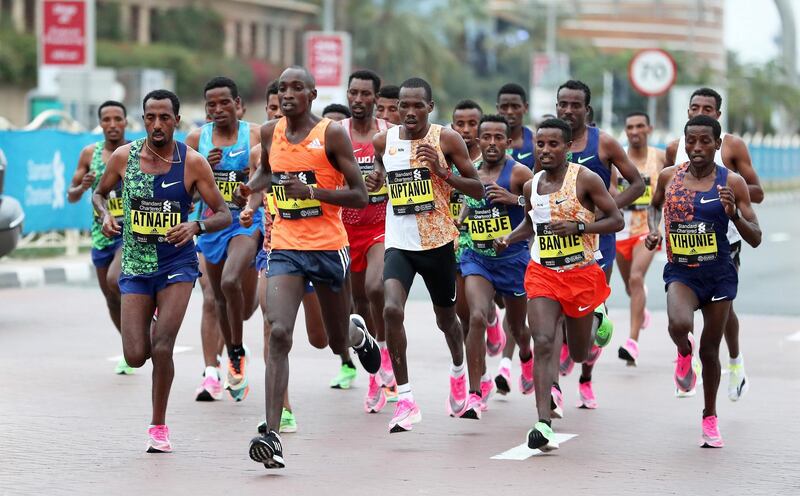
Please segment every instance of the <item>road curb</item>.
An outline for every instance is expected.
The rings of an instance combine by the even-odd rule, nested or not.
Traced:
[[[38,266],[27,264],[13,265],[15,264],[0,265],[0,289],[7,288],[22,288],[37,287],[55,284],[74,284],[85,283],[96,279],[92,263],[74,262],[65,263],[49,264]]]

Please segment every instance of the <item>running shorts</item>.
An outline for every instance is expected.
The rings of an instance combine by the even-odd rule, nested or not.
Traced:
[[[97,268],[106,268],[110,266],[116,253],[122,246],[122,236],[119,236],[115,239],[113,244],[102,249],[91,248],[91,257],[93,265]]]
[[[365,225],[344,224],[350,246],[351,265],[350,268],[351,272],[364,272],[367,268],[367,254],[370,248],[375,245],[384,243],[385,235],[385,223]]]
[[[596,261],[602,270],[605,270],[612,266],[615,260],[616,252],[616,233],[604,234],[599,235],[599,247],[595,255]]]
[[[404,250],[395,248],[388,248],[384,254],[384,281],[395,279],[401,282],[407,293],[409,292],[416,274],[421,276],[428,290],[432,302],[435,306],[444,307],[451,307],[455,305],[456,295],[456,267],[454,247],[452,242],[448,242],[437,248],[419,251]]]
[[[338,292],[343,286],[347,276],[350,263],[349,248],[345,247],[339,250],[311,250],[307,251],[293,250],[272,250],[268,253],[266,272],[267,277],[275,277],[285,275],[298,276],[315,285],[325,285]]]
[[[636,245],[643,242],[647,238],[648,234],[644,234],[632,237],[627,239],[621,240],[616,240],[616,252],[624,258],[624,259],[629,261],[632,260],[632,254],[634,249]]]
[[[121,294],[139,294],[148,295],[153,298],[161,291],[171,284],[182,282],[191,282],[193,286],[200,274],[198,264],[196,259],[183,265],[177,265],[171,268],[159,270],[153,273],[136,275],[129,275],[122,273],[119,280],[119,286]]]
[[[227,258],[227,250],[230,240],[237,236],[251,236],[258,231],[263,236],[264,231],[263,222],[263,210],[259,209],[253,212],[253,224],[247,228],[240,226],[238,217],[234,217],[231,224],[226,228],[221,231],[204,234],[198,237],[197,242],[198,251],[202,252],[208,262],[214,264],[218,264]],[[263,237],[258,237],[259,247],[263,244]],[[255,265],[255,258],[253,262]]]
[[[586,266],[562,271],[558,271],[544,267],[536,262],[531,261],[528,265],[525,276],[525,287],[528,299],[543,297],[558,302],[566,316],[574,318],[581,318],[591,313],[602,303],[607,299],[611,291],[606,281],[605,274],[598,264],[593,263]]]
[[[742,241],[740,240],[730,244],[730,250],[731,258],[737,270],[740,268],[740,257],[742,249]]]
[[[687,286],[694,292],[698,302],[698,309],[709,303],[726,300],[734,300],[737,294],[738,286],[738,273],[732,260],[709,265],[704,267],[686,267],[673,263],[667,263],[664,268],[663,275],[666,290],[672,282],[679,282]]]
[[[492,284],[497,294],[509,297],[526,297],[524,282],[526,268],[530,260],[529,250],[520,250],[518,254],[508,257],[490,257],[481,255],[470,249],[465,249],[461,255],[460,269],[463,277],[474,276],[481,276]]]

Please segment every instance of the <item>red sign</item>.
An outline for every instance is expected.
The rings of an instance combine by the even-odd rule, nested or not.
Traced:
[[[345,72],[349,66],[349,45],[343,36],[339,34],[307,33],[305,41],[306,59],[307,67],[315,79],[317,87],[337,87],[344,84]]]
[[[86,18],[87,14],[86,3],[81,0],[43,0],[42,31],[41,39],[42,49],[42,61],[43,65],[62,66],[81,66],[87,64],[87,33]]]

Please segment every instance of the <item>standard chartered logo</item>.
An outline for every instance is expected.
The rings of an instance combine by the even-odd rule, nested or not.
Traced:
[[[170,201],[164,201],[162,206],[163,208],[163,212],[166,213],[171,213],[172,209],[172,205]]]
[[[421,180],[422,178],[421,172],[419,169],[415,169],[413,172],[414,181],[415,180]]]
[[[53,209],[63,209],[65,205],[66,185],[64,174],[65,166],[61,156],[60,150],[56,150],[51,161],[38,163],[29,159],[26,165],[27,179],[24,196],[24,206],[48,206]]]

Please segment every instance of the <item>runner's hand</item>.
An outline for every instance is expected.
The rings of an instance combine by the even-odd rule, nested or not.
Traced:
[[[242,208],[246,205],[249,198],[252,192],[251,188],[244,183],[240,183],[238,187],[234,191],[232,197],[233,201],[238,207]]]
[[[660,247],[662,242],[662,238],[661,233],[657,231],[658,232],[650,232],[645,239],[645,247],[649,250],[654,250],[658,247]]]
[[[247,228],[251,227],[253,223],[253,209],[248,205],[242,209],[239,215],[239,222],[242,227]]]
[[[450,169],[443,167],[439,160],[439,156],[435,148],[431,144],[423,143],[419,145],[418,144],[416,158],[418,161],[426,164],[434,174],[442,178],[446,177]]]
[[[83,191],[85,191],[92,187],[96,177],[96,174],[91,171],[85,174],[82,179],[80,185]]]
[[[109,213],[106,213],[103,221],[102,230],[103,235],[109,238],[119,235],[121,233],[121,229],[115,217]]]
[[[736,216],[736,205],[735,196],[732,189],[727,186],[717,186],[717,188],[720,200],[723,205],[726,214],[728,218],[732,218]]]
[[[518,205],[518,195],[515,195],[493,182],[485,187],[486,196],[491,202],[509,205]]]
[[[507,236],[505,236],[498,238],[494,239],[493,243],[493,247],[496,253],[499,254],[505,250],[508,247]]]
[[[381,189],[384,185],[384,175],[380,171],[374,170],[365,177],[365,182],[368,192],[375,192]]]
[[[209,152],[207,159],[212,168],[219,164],[222,160],[223,156],[223,150],[219,148],[212,148]]]
[[[199,233],[199,228],[196,222],[192,221],[193,222],[185,222],[173,227],[167,232],[166,237],[167,242],[174,245],[179,248],[183,246],[193,239],[195,235]]]
[[[551,229],[554,234],[560,236],[566,236],[578,234],[578,230],[577,223],[572,221],[556,221],[551,223]]]
[[[284,187],[285,193],[287,198],[298,199],[302,200],[310,198],[309,186],[302,182],[295,174],[290,174],[287,178],[283,180],[282,184]]]

